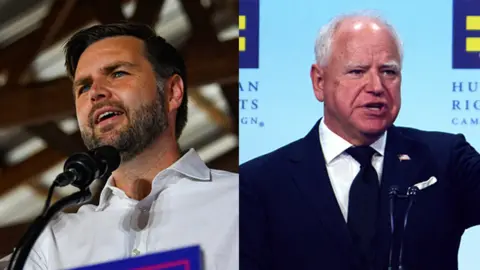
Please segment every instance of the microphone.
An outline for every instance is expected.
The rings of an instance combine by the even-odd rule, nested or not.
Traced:
[[[408,221],[409,214],[412,207],[415,201],[415,199],[416,195],[419,190],[419,188],[418,187],[414,185],[414,186],[408,188],[406,196],[407,196],[409,201],[408,204],[405,214],[404,218],[403,231],[405,233]],[[399,253],[399,257],[398,261],[399,265],[398,270],[403,270],[403,257],[404,241],[404,237],[401,238]]]
[[[388,195],[389,195],[389,215],[390,221],[391,237],[389,255],[389,259],[388,270],[393,270],[392,265],[394,241],[394,236],[395,228],[394,223],[395,225],[394,218],[395,200],[399,195],[399,190],[398,186],[394,186],[390,187]]]
[[[404,228],[403,232],[405,233],[408,221],[409,214],[412,207],[415,201],[417,193],[421,190],[422,190],[436,183],[437,181],[436,177],[432,176],[428,180],[415,184],[415,185],[408,188],[406,196],[408,197],[409,201],[405,214],[404,219]],[[403,263],[403,255],[404,237],[402,237],[400,247],[398,264],[399,262],[399,270],[404,270]]]
[[[120,155],[116,148],[107,145],[99,147],[87,152],[83,152],[75,153],[68,158],[64,165],[64,172],[58,175],[53,184],[60,187],[71,185],[81,189],[88,187],[95,179],[101,179],[106,180],[105,177],[109,175],[120,166],[121,159]]]
[[[436,183],[437,181],[436,177],[432,176],[427,180],[416,184],[408,188],[406,194],[400,194],[397,186],[393,186],[389,188],[390,206],[390,216],[391,232],[392,240],[390,244],[389,270],[393,269],[392,266],[393,241],[394,235],[394,199],[397,198],[404,199],[408,199],[408,205],[404,216],[403,223],[403,233],[405,233],[408,222],[410,211],[415,201],[417,193],[422,190]],[[398,266],[398,270],[405,270],[403,266],[404,237],[402,236],[400,244],[399,255],[397,264]]]
[[[104,179],[110,177],[111,173],[119,167],[121,160],[119,152],[113,146],[102,146],[86,152],[75,153],[68,158],[64,165],[64,172],[58,175],[51,186],[49,192],[44,209],[41,214],[35,219],[19,242],[10,259],[8,270],[21,270],[24,266],[31,249],[42,232],[54,215],[66,207],[73,204],[78,205],[91,199],[92,195],[90,191],[89,186],[94,180],[99,179],[106,180]],[[55,187],[62,187],[70,184],[80,189],[79,191],[61,199],[49,208],[50,201]]]

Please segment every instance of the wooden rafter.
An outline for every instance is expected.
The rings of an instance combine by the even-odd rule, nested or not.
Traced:
[[[87,1],[77,1],[73,8],[75,10],[58,30],[48,41],[42,44],[44,48],[46,48],[63,39],[70,35],[74,31],[93,21],[94,17],[90,6]],[[37,28],[30,33],[10,44],[0,50],[0,70],[9,69],[10,65],[15,62],[24,57],[24,53],[31,51],[32,44],[36,44],[43,39],[42,32],[42,28]]]
[[[9,70],[8,74],[7,87],[19,83],[21,76],[37,55],[41,49],[43,49],[46,45],[51,44],[57,34],[72,10],[72,9],[75,4],[76,0],[69,1],[57,0],[54,1],[49,13],[42,21],[40,28],[35,33],[33,38],[42,42],[31,43],[29,49],[23,52],[22,57],[10,63],[8,69]]]
[[[238,81],[238,40],[230,40],[222,43],[216,47],[211,47],[199,45],[198,46],[188,45],[184,51],[183,49],[183,54],[186,60],[188,74],[190,83],[188,84],[194,87],[208,84],[216,82],[221,84]]]
[[[200,91],[192,91],[189,95],[194,103],[202,110],[215,122],[226,132],[229,133],[232,131],[232,127],[233,123],[231,118],[217,107],[216,107],[214,103],[207,98],[203,96]]]
[[[209,43],[214,45],[218,45],[217,34],[212,22],[212,15],[211,10],[204,7],[199,0],[181,0],[184,10],[187,15],[192,26],[192,35],[191,42],[196,42]]]
[[[50,147],[44,149],[18,164],[0,170],[0,196],[33,177],[40,174],[61,161],[66,158],[65,154]],[[72,141],[81,141],[81,137],[79,131],[71,135],[68,135]]]
[[[122,5],[122,0],[102,0],[100,1],[91,1],[92,5],[92,9],[94,13],[96,18],[103,24],[114,23],[127,20],[123,14],[122,9],[121,3]]]
[[[50,187],[45,185],[46,184],[41,183],[39,179],[34,178],[29,181],[26,181],[26,184],[32,188],[33,188],[34,191],[40,195],[41,195],[46,198],[48,195]],[[55,202],[59,200],[62,196],[60,196],[57,192],[53,192],[52,197],[51,203],[53,204]]]
[[[232,132],[236,134],[238,136],[239,132],[238,128],[239,118],[239,107],[238,86],[238,82],[232,82],[234,83],[225,84],[221,85],[223,94],[226,99],[229,106],[230,112],[230,116],[232,120],[233,123],[232,128]]]
[[[140,0],[142,1],[137,1],[137,5],[134,13],[129,20],[131,21],[148,24],[149,25],[154,25],[158,22],[160,18],[159,14],[164,4],[165,0]]]
[[[60,129],[56,123],[52,122],[48,122],[41,125],[31,126],[27,126],[26,130],[34,135],[39,137],[43,139],[51,148],[57,151],[66,155],[69,155],[75,152],[79,152],[87,150],[83,142],[79,140],[73,140],[65,133]]]
[[[29,124],[39,124],[44,122],[53,120],[71,115],[74,110],[71,86],[71,81],[66,77],[39,84],[31,84],[27,86],[13,86],[0,92],[0,128]]]
[[[220,157],[213,160],[206,165],[210,167],[210,168],[224,170],[238,173],[239,150],[239,148],[237,147],[220,156]]]
[[[71,115],[74,110],[71,86],[72,84],[69,78],[64,77],[40,84],[33,84],[26,86],[15,86],[10,87],[4,91],[0,91],[0,127],[3,128],[14,126],[29,124],[37,124]]]

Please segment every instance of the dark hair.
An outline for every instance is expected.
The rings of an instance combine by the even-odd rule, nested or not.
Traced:
[[[97,25],[84,29],[78,32],[71,37],[66,44],[64,49],[65,55],[65,64],[68,76],[73,79],[80,57],[87,47],[96,42],[109,37],[124,36],[131,36],[143,40],[145,47],[145,56],[153,67],[158,79],[166,79],[177,73],[182,78],[184,85],[184,95],[180,106],[177,112],[175,130],[176,137],[179,138],[187,122],[188,101],[187,92],[186,67],[183,59],[176,49],[163,38],[157,35],[154,30],[147,25],[128,22],[120,23]]]

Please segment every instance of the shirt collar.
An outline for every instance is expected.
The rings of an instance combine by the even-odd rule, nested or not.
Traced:
[[[169,184],[173,184],[168,181],[168,177],[178,173],[193,180],[210,181],[210,170],[198,154],[194,149],[191,149],[169,167],[159,172],[154,178],[152,182],[152,190],[163,190]],[[101,192],[97,211],[104,208],[112,195],[119,196],[120,198],[129,199],[125,192],[114,185],[113,177],[110,176]],[[179,178],[172,177],[173,181],[174,180]]]
[[[324,154],[325,160],[327,164],[331,163],[334,159],[341,155],[347,149],[353,145],[335,133],[326,126],[324,122],[324,118],[322,118],[319,127],[319,134],[322,150]],[[374,149],[378,152],[377,153],[383,156],[385,152],[386,140],[387,132],[384,132],[380,138],[370,145]]]
[[[211,180],[210,174],[210,170],[198,154],[194,149],[191,149],[186,153],[178,160],[168,168],[165,170],[173,170],[178,172],[190,178],[198,180],[207,181]]]

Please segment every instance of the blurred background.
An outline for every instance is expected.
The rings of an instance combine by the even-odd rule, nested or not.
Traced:
[[[194,147],[210,167],[237,172],[238,160],[238,0],[19,0],[0,0],[0,258],[10,253],[29,224],[41,211],[50,185],[55,177],[62,171],[64,161],[73,152],[85,150],[77,126],[70,80],[66,76],[64,65],[63,45],[72,34],[80,29],[99,23],[108,23],[126,20],[147,23],[183,53],[188,70],[189,82],[189,119],[179,143],[183,151]],[[53,198],[55,200],[71,193],[77,189],[66,187],[57,190]],[[93,184],[92,191],[97,195],[104,184],[98,181]],[[78,208],[69,208],[64,211],[76,211]],[[93,202],[97,203],[98,195]]]

